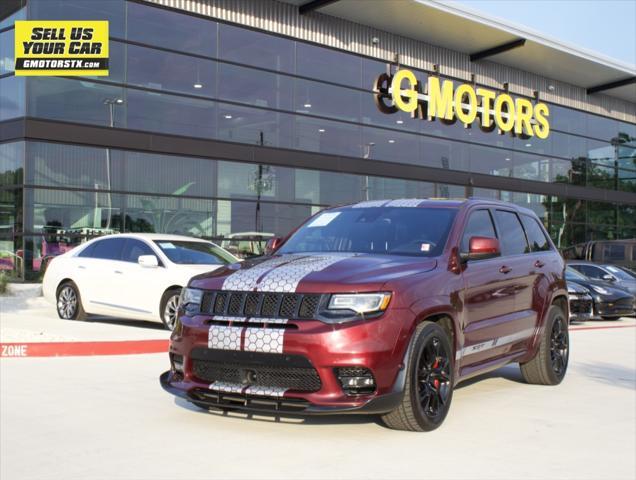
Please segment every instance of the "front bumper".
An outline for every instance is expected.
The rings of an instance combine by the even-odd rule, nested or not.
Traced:
[[[629,316],[634,314],[634,309],[635,307],[633,298],[624,298],[609,302],[595,302],[594,307],[594,314],[598,317],[614,317]]]
[[[572,293],[568,294],[570,311],[569,321],[585,321],[590,319],[594,316],[593,307],[593,300],[591,296],[587,294],[573,294]]]
[[[396,310],[385,312],[381,318],[353,322],[349,324],[331,325],[315,320],[288,320],[284,326],[243,323],[226,318],[198,315],[180,317],[182,328],[172,334],[170,348],[171,357],[180,356],[182,365],[178,373],[174,367],[160,376],[161,385],[168,392],[197,404],[208,407],[290,414],[322,414],[345,413],[378,414],[394,410],[401,402],[405,381],[404,357],[410,335],[408,328],[410,311]],[[302,367],[297,359],[303,360],[319,377],[318,386],[305,389],[281,388],[280,376],[275,378],[276,383],[270,387],[266,382],[273,377],[272,368]],[[374,392],[356,394],[346,393],[337,376],[336,369],[345,367],[362,367],[372,372],[375,383]],[[231,383],[214,380],[216,372],[226,365],[234,370],[226,374],[231,377]],[[200,366],[206,356],[220,359],[207,370]],[[277,341],[264,344],[247,340],[271,337]],[[260,386],[250,385],[250,375],[255,374],[261,381]],[[241,380],[236,371],[248,373]],[[231,333],[233,341],[224,341]],[[260,368],[268,370],[261,376]]]

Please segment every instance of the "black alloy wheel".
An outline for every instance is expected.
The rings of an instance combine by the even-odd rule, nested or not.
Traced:
[[[561,316],[557,316],[554,320],[551,333],[550,342],[550,356],[552,368],[557,377],[562,377],[567,367],[568,357],[568,337],[564,323],[565,319]]]
[[[428,339],[421,352],[418,362],[418,396],[420,404],[424,414],[429,418],[434,421],[439,417],[440,413],[444,410],[449,398],[451,389],[452,388],[450,374],[451,363],[449,357],[449,352],[445,350],[440,339],[434,335]]]

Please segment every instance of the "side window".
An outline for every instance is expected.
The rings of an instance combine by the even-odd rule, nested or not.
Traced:
[[[94,242],[82,250],[78,255],[78,257],[89,258],[93,257],[93,253],[95,246],[95,242]]]
[[[593,266],[585,265],[580,265],[578,269],[585,275],[590,278],[597,279],[602,279],[602,278],[605,273],[602,269]]]
[[[521,215],[522,222],[530,245],[531,252],[550,250],[550,245],[545,235],[543,230],[536,219],[525,215]]]
[[[501,250],[503,256],[521,254],[529,252],[529,248],[523,228],[517,215],[513,212],[501,210],[496,210],[495,214],[500,233]]]
[[[124,243],[124,238],[113,238],[111,239],[106,239],[95,242],[95,245],[91,256],[94,258],[114,260],[121,260],[121,254]]]
[[[470,238],[476,236],[497,238],[491,216],[488,210],[483,210],[479,210],[473,211],[470,215],[462,237],[461,246],[461,252],[469,252],[469,244]]]
[[[144,255],[153,255],[157,256],[150,246],[143,242],[139,240],[133,239],[126,239],[126,240],[121,257],[123,261],[137,263],[139,256]]]

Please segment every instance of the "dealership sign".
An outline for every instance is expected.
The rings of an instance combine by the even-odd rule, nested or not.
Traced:
[[[393,74],[384,73],[378,76],[374,84],[374,95],[376,104],[381,111],[388,114],[404,111],[411,114],[413,118],[433,120],[437,118],[448,123],[459,121],[468,127],[476,123],[485,131],[492,131],[498,129],[500,133],[510,132],[518,136],[547,138],[550,130],[548,119],[549,111],[547,104],[538,102],[534,103],[526,98],[514,98],[507,93],[474,86],[466,83],[455,86],[452,80],[442,80],[435,76],[429,76],[423,92],[414,73],[407,69],[399,69]]]
[[[108,76],[108,21],[15,21],[15,75],[64,76],[77,75]]]

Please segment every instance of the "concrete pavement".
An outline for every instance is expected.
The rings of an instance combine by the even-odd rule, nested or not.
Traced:
[[[0,363],[0,477],[4,480],[31,478],[72,479],[256,478],[590,478],[633,479],[636,475],[636,330],[633,318],[614,322],[595,322],[593,326],[625,326],[629,328],[572,331],[571,365],[566,379],[558,388],[524,385],[516,364],[459,386],[445,424],[435,432],[424,434],[390,431],[371,417],[348,416],[280,420],[267,416],[249,418],[241,414],[206,413],[162,391],[157,376],[168,368],[167,354],[100,357],[34,358],[1,358]],[[110,329],[126,330],[140,328],[109,323],[66,323],[86,337],[88,331],[116,338]],[[153,335],[167,332],[145,328]],[[7,317],[2,313],[2,332]]]

